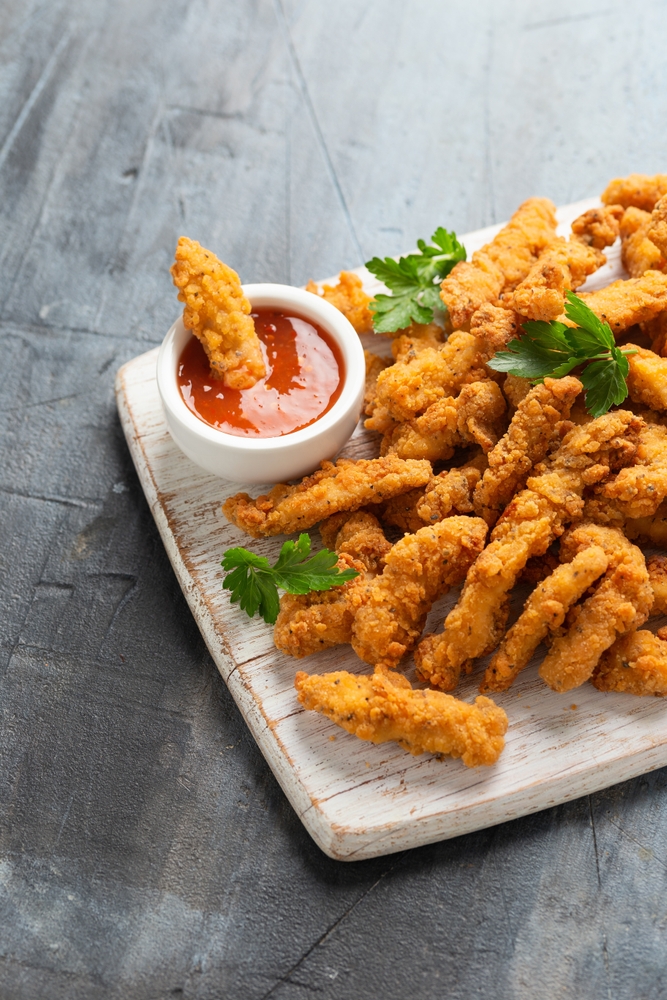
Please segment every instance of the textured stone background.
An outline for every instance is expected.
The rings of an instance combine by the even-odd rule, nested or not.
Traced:
[[[666,996],[666,774],[659,772],[524,820],[405,854],[349,865],[329,861],[309,840],[267,768],[214,668],[175,581],[133,470],[116,415],[111,387],[119,364],[159,342],[178,310],[167,272],[176,238],[182,231],[213,248],[249,281],[305,282],[380,254],[404,251],[441,223],[463,232],[504,219],[527,195],[544,194],[561,203],[596,194],[614,174],[667,169],[667,6],[663,2],[483,0],[383,0],[5,0],[0,6],[0,678],[0,997],[4,998],[262,1000],[443,998],[652,1000]]]

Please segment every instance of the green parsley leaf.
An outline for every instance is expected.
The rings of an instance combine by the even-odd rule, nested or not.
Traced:
[[[466,250],[453,233],[439,227],[432,236],[432,247],[423,240],[417,240],[419,253],[409,254],[396,260],[388,257],[383,259],[375,257],[365,265],[369,271],[387,286],[392,295],[379,294],[371,302],[369,307],[373,314],[374,332],[390,333],[409,326],[411,322],[423,324],[433,321],[435,310],[445,310],[439,295],[439,285],[458,261],[466,259]]]
[[[355,578],[358,574],[354,569],[339,570],[337,566],[337,553],[324,549],[309,558],[311,543],[309,535],[303,533],[296,542],[289,540],[284,543],[276,563],[271,567],[266,557],[259,556],[242,547],[231,548],[225,552],[221,565],[227,574],[223,581],[223,587],[231,591],[230,601],[238,604],[251,618],[258,612],[268,624],[275,624],[279,610],[278,588],[294,594],[306,594],[313,590],[322,591],[341,585]]]
[[[560,378],[579,366],[586,365],[579,376],[586,390],[586,406],[594,418],[606,413],[612,405],[617,405],[624,401],[628,393],[625,380],[629,371],[627,356],[635,351],[617,349],[611,328],[598,318],[587,305],[572,292],[566,292],[565,315],[578,326],[571,327],[559,322],[528,321],[523,324],[524,336],[509,343],[506,350],[497,353],[487,364],[495,370],[506,372],[528,379],[534,383],[542,382],[545,377]]]

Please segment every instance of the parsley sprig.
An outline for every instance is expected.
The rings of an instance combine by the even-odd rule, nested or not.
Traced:
[[[223,587],[231,591],[231,602],[238,604],[252,618],[258,611],[267,623],[274,624],[279,612],[278,587],[292,594],[306,594],[313,590],[320,591],[328,590],[354,579],[359,574],[353,569],[339,570],[337,566],[337,554],[325,548],[309,558],[311,540],[308,534],[302,533],[297,542],[289,540],[284,543],[276,563],[271,567],[266,557],[257,555],[242,547],[231,548],[224,553],[221,565],[227,573],[223,581]]]
[[[412,321],[422,324],[433,321],[435,310],[444,308],[439,295],[439,284],[459,261],[467,259],[465,247],[457,240],[455,233],[439,227],[432,236],[433,246],[428,246],[424,240],[418,240],[417,244],[420,252],[407,255],[395,260],[389,257],[383,259],[375,257],[366,264],[367,269],[377,278],[385,284],[392,295],[378,294],[369,306],[373,314],[373,325],[376,333],[390,333],[409,326]]]
[[[543,381],[544,377],[561,378],[580,365],[585,365],[579,377],[586,390],[586,407],[595,418],[604,414],[614,405],[622,403],[628,395],[626,380],[629,370],[627,356],[636,353],[633,349],[621,349],[616,346],[613,334],[608,324],[600,320],[586,303],[569,290],[566,294],[565,316],[577,326],[571,327],[559,322],[526,321],[523,325],[524,335],[521,339],[511,341],[506,351],[499,352],[487,363],[491,368],[526,378],[535,384]]]

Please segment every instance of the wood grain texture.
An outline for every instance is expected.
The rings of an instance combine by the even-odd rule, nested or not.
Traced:
[[[157,344],[176,313],[167,266],[178,234],[208,241],[250,280],[298,283],[360,263],[367,254],[398,253],[441,224],[465,232],[498,222],[529,194],[547,195],[559,203],[600,192],[614,174],[665,171],[667,11],[659,0],[633,6],[578,0],[509,0],[321,3],[303,0],[3,0],[0,16],[0,612],[0,993],[11,1000],[168,1000],[251,1000],[451,998],[657,1000],[664,994],[667,787],[664,769],[529,817],[401,854],[346,865],[330,860],[314,845],[276,782],[212,661],[179,588],[133,468],[115,409],[113,382],[117,367]]]

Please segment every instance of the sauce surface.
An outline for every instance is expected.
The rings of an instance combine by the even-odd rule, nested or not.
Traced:
[[[226,387],[221,380],[212,378],[209,365],[202,345],[193,335],[180,356],[177,375],[180,391],[189,409],[204,422],[226,433],[252,437],[274,437],[292,433],[314,422],[329,410],[340,396],[344,380],[344,365],[341,351],[333,338],[312,321],[271,309],[257,309],[251,313],[260,342],[267,375],[249,389],[241,390]]]

